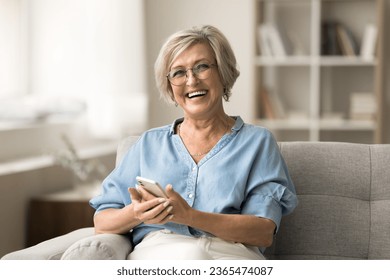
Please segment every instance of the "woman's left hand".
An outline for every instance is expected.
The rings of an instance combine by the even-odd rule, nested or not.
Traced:
[[[173,190],[172,185],[168,184],[165,189],[168,197],[169,205],[169,216],[162,222],[166,222],[168,221],[177,223],[182,224],[189,225],[191,220],[191,214],[193,210],[188,204],[181,196],[180,194]],[[155,196],[141,187],[138,189],[142,196],[142,201],[146,201],[157,198]]]
[[[173,222],[181,224],[190,225],[191,223],[192,218],[192,214],[194,210],[181,196],[180,194],[175,191],[174,190],[173,188],[170,184],[166,186],[166,192],[168,196],[168,198],[172,207],[172,209],[169,213],[173,216],[169,218],[171,222]]]

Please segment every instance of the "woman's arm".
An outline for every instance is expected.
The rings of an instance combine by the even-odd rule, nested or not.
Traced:
[[[169,200],[170,207],[167,208],[166,213],[166,218],[160,221],[160,223],[164,223],[168,221],[186,225],[212,234],[222,239],[259,247],[268,247],[272,245],[273,237],[276,226],[274,222],[268,219],[258,217],[250,215],[210,213],[199,211],[190,207],[184,199],[178,193],[174,191],[171,185],[167,185],[166,189]],[[140,192],[145,199],[155,199],[153,196],[141,188]]]
[[[132,200],[132,203],[120,209],[116,209],[112,208],[103,210],[96,214],[94,218],[95,233],[116,233],[120,234],[125,233],[141,223],[156,224],[160,223],[164,220],[168,220],[169,213],[172,207],[168,207],[169,201],[163,198],[153,198],[147,201],[143,200],[138,191],[133,188],[129,188],[129,192]]]
[[[275,223],[271,220],[250,215],[230,214],[224,214],[208,213],[195,210],[191,208],[188,219],[183,219],[183,217],[178,218],[174,212],[172,220],[180,223],[184,223],[190,226],[210,233],[222,239],[230,241],[242,243],[248,245],[260,247],[268,247],[272,245],[275,228]]]

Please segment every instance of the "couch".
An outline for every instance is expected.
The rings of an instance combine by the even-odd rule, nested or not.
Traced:
[[[333,142],[280,142],[280,149],[286,161],[296,188],[299,199],[299,205],[293,213],[283,218],[280,228],[271,247],[266,249],[266,258],[274,259],[390,259],[390,145],[376,145]],[[93,228],[83,228],[28,248],[13,252],[3,256],[2,260],[19,259],[125,259],[133,248],[128,235],[106,234],[95,235]],[[119,146],[117,156],[117,163],[124,152],[138,138],[130,137]]]

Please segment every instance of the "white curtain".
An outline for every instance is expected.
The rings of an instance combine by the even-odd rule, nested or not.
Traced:
[[[25,17],[26,19],[25,11],[22,0],[0,0],[0,98],[11,96],[18,96],[23,94],[26,90],[26,68],[22,67],[27,62],[26,57],[27,53],[26,42]]]
[[[147,101],[145,72],[144,9],[142,0],[0,0],[0,25],[5,26],[11,22],[11,29],[0,27],[0,40],[8,35],[7,45],[1,47],[0,60],[8,62],[6,66],[0,66],[0,94],[26,94],[32,96],[64,97],[78,98],[87,102],[87,120],[88,128],[94,137],[117,138],[124,134],[135,133],[144,129],[147,122]],[[3,54],[12,51],[18,53],[9,58]],[[7,20],[2,16],[9,15],[12,11],[12,18]],[[2,60],[3,55],[8,60]],[[10,34],[19,34],[12,37]]]

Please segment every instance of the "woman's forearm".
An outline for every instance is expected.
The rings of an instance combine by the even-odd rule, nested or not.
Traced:
[[[142,222],[134,217],[133,212],[133,205],[131,204],[121,209],[105,209],[98,213],[94,217],[94,224],[96,233],[115,233],[120,234],[128,232]]]
[[[243,244],[261,247],[268,247],[272,245],[275,226],[274,222],[270,220],[249,215],[242,215],[222,214],[208,213],[194,210],[190,216],[191,217],[188,221],[188,226],[196,228],[212,234],[222,239],[235,242],[243,243]]]

